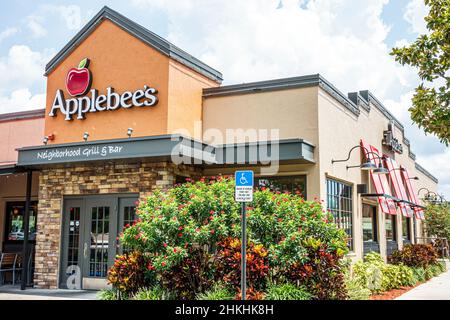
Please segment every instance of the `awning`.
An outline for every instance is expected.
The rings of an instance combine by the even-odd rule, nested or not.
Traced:
[[[185,164],[222,166],[224,165],[269,164],[274,161],[285,163],[305,163],[314,164],[314,145],[302,139],[287,139],[276,141],[261,141],[253,143],[229,144],[218,146],[210,145],[191,138],[179,135],[162,135],[156,136],[82,142],[53,145],[26,147],[18,149],[18,161],[17,166],[24,167],[37,167],[56,164],[79,162],[127,159],[143,159],[148,158],[171,161],[177,164]]]
[[[410,201],[416,205],[413,209],[415,213],[417,218],[423,220],[425,219],[424,212],[424,208],[423,206],[419,206],[419,200],[415,191],[411,183],[411,181],[408,170],[405,167],[401,166],[402,170],[402,175]]]
[[[412,217],[413,211],[408,203],[409,201],[403,182],[402,176],[398,166],[395,160],[391,158],[384,154],[384,160],[386,167],[389,171],[390,180],[396,197],[401,200],[396,202],[402,213],[406,217]]]
[[[23,172],[23,170],[15,164],[10,164],[6,165],[0,165],[0,175],[6,175],[18,173]]]
[[[377,198],[381,209],[383,213],[395,215],[397,212],[395,203],[390,192],[390,187],[386,175],[382,174],[382,175],[373,174],[372,169],[370,172],[370,176],[373,183],[376,194],[378,194]],[[360,143],[363,148],[366,160],[373,162],[377,167],[380,163],[380,158],[374,155],[378,155],[380,157],[378,149],[366,143],[361,139]]]

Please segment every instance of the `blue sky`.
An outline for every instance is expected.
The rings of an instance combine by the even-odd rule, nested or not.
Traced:
[[[410,43],[421,33],[426,32],[423,18],[427,12],[422,0],[282,0],[280,5],[280,0],[197,0],[65,1],[46,1],[17,0],[3,2],[0,18],[0,112],[7,112],[40,108],[45,104],[45,79],[42,75],[46,64],[79,30],[98,10],[107,5],[177,45],[223,73],[226,84],[271,79],[281,77],[320,73],[343,92],[370,89],[405,126],[406,135],[412,142],[413,150],[417,155],[417,161],[440,179],[441,190],[450,198],[450,150],[439,143],[435,137],[426,135],[411,122],[408,111],[412,91],[419,81],[413,69],[397,65],[389,55],[390,50],[394,45]]]

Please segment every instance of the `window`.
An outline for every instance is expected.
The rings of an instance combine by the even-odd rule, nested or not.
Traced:
[[[363,205],[362,217],[363,231],[363,241],[368,242],[372,241],[373,242],[377,242],[377,229],[376,212],[376,208],[372,206],[364,204]]]
[[[327,179],[326,185],[327,191],[327,208],[332,214],[334,218],[334,222],[341,228],[345,230],[349,238],[348,247],[349,245],[350,250],[353,250],[353,242],[352,219],[353,210],[352,191],[352,186],[330,179]]]
[[[402,236],[403,240],[410,241],[411,241],[411,233],[410,222],[411,218],[406,217],[402,217]]]
[[[6,241],[24,241],[24,229],[23,218],[25,210],[25,200],[20,202],[8,202],[6,205],[6,230],[5,235]],[[37,206],[37,201],[32,201],[30,204],[29,234],[29,240],[33,242],[36,238],[36,228]]]
[[[255,178],[255,186],[258,188],[266,188],[276,192],[277,191],[282,193],[287,192],[300,195],[304,198],[306,198],[306,176],[278,176],[274,177],[259,177]]]
[[[395,241],[396,241],[396,216],[394,215],[386,214],[385,224],[386,232],[386,240]]]

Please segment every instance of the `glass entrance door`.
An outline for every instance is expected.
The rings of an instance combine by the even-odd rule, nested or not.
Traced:
[[[105,197],[92,196],[79,199],[70,199],[65,201],[63,232],[62,262],[61,283],[60,287],[71,289],[102,289],[107,287],[107,272],[113,263],[116,255],[122,251],[117,244],[116,238],[122,230],[124,224],[134,221],[135,217],[135,207],[136,197],[103,196]]]

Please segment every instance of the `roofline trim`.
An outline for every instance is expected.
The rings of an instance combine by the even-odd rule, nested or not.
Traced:
[[[223,86],[212,88],[207,88],[203,89],[203,97],[206,98],[242,94],[248,94],[257,92],[282,90],[306,87],[318,86],[344,105],[349,110],[356,115],[359,115],[360,111],[358,107],[345,95],[319,74],[277,79],[254,82]]]
[[[101,22],[106,19],[110,20],[124,30],[165,55],[183,64],[206,77],[219,83],[223,80],[222,73],[214,69],[156,34],[108,7],[104,6],[64,47],[46,64],[44,76],[46,76],[56,68],[68,54],[72,52],[84,39],[86,39]]]
[[[429,178],[434,182],[437,184],[438,184],[438,179],[423,167],[416,162],[415,163],[415,168],[420,172]]]
[[[0,114],[0,122],[15,121],[20,120],[24,120],[38,118],[44,118],[45,116],[45,109],[37,109],[33,110],[29,110],[25,111]]]

